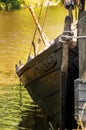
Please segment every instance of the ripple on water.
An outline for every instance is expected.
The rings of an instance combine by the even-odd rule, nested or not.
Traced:
[[[47,118],[37,105],[34,103],[22,85],[22,99],[20,99],[20,89],[17,76],[15,76],[15,63],[16,65],[20,59],[24,63],[25,63],[29,52],[30,51],[31,43],[33,37],[35,26],[35,25],[32,18],[30,13],[28,13],[28,10],[18,10],[16,11],[0,12],[0,130],[34,130],[32,129],[41,130],[48,130]],[[47,35],[49,38],[51,40],[58,36],[59,34],[63,29],[64,18],[67,13],[65,12],[63,7],[56,7],[54,8],[50,7],[49,10],[46,20],[45,26],[44,30]],[[35,8],[36,13],[40,11],[38,7],[36,10]],[[40,22],[41,24],[43,19],[42,18]],[[43,12],[42,16],[43,17],[44,16],[44,12]],[[37,40],[39,36],[37,33]],[[52,29],[52,34],[51,32]]]

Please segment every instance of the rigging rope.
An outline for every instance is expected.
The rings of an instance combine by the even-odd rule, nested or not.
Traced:
[[[33,44],[34,45],[35,45],[34,42],[37,30],[37,25],[34,32],[34,33],[32,42],[29,54],[29,58],[31,53],[31,52]],[[40,18],[43,6],[44,0],[43,0],[41,6],[40,12],[39,13],[38,20],[39,22]]]
[[[44,0],[43,0],[41,5],[40,14],[39,12],[38,22],[39,22],[41,15],[43,7]],[[32,41],[34,42],[37,30],[37,25],[34,33],[33,40]]]
[[[47,8],[46,9],[45,16],[43,22],[42,29],[43,29],[46,18],[49,6],[50,2],[50,0],[48,0]]]
[[[34,42],[37,31],[37,25],[36,27],[33,38],[32,43],[29,54],[29,58],[31,53],[32,47],[33,45],[34,51],[34,56],[36,56],[35,45],[35,43]],[[46,18],[47,14],[50,1],[51,0],[49,0],[47,6],[44,18],[42,26],[42,31],[43,29]],[[44,0],[43,0],[41,5],[40,14],[39,12],[38,22],[39,22],[42,10],[43,6]],[[39,38],[38,41],[39,44],[41,42],[41,38]],[[37,49],[38,49],[38,48],[37,47]]]
[[[43,30],[46,18],[49,6],[51,0],[48,0],[48,2],[45,14],[42,26],[42,30]],[[41,42],[41,38],[39,36],[38,43],[39,45]],[[37,51],[38,53],[38,49],[37,47]]]

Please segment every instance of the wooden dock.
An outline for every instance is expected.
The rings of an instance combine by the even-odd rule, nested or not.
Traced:
[[[78,36],[80,36],[79,40],[78,38],[79,53],[79,77],[76,81],[75,79],[75,115],[79,116],[77,117],[77,121],[78,120],[82,122],[80,127],[84,127],[84,124],[86,124],[86,11],[82,12],[84,13],[81,13],[78,25]],[[81,37],[85,36],[84,37],[84,38]]]

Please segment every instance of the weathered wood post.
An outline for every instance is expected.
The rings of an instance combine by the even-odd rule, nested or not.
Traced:
[[[82,39],[80,39],[78,40],[79,48],[79,78],[83,80],[86,80],[86,38]],[[78,31],[78,35],[81,36],[86,36],[86,11],[82,13],[80,17],[81,17],[79,21],[78,27],[79,27]]]
[[[85,0],[79,0],[79,17],[80,19],[80,15],[85,9]]]
[[[61,99],[62,97],[61,102],[62,106],[61,104],[62,108],[61,107],[62,120],[62,129],[65,129],[65,122],[66,116],[65,118],[66,114],[65,116],[66,112],[65,108],[66,106],[66,101],[67,87],[67,79],[68,65],[69,52],[69,48],[68,44],[66,44],[67,43],[67,39],[63,38],[62,40],[66,41],[65,42],[65,44],[63,42],[63,49],[62,58],[61,73]],[[63,35],[67,35],[70,36],[70,32],[68,31],[71,31],[71,17],[70,16],[66,16],[65,18],[64,27],[64,31]]]
[[[86,38],[80,38],[82,39],[78,39],[79,53],[79,79],[75,80],[75,114],[77,113],[80,118],[77,119],[80,119],[82,123],[81,125],[82,125],[81,127],[83,127],[83,126],[86,127],[86,42]],[[86,36],[86,11],[85,11],[81,13],[80,16],[79,22],[78,25],[78,36]],[[85,126],[83,125],[84,124],[85,124]]]

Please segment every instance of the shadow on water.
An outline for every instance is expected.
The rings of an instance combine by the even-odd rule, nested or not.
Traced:
[[[28,110],[22,111],[21,115],[22,114],[21,120],[22,119],[19,124],[19,130],[49,130],[49,127],[47,117],[42,111],[39,107],[40,106],[37,106],[33,101],[31,104],[31,108],[30,106],[26,109]]]

